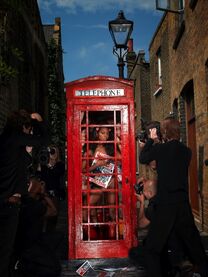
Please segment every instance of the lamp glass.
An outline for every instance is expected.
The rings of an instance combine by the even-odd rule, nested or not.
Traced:
[[[131,26],[130,24],[111,24],[112,31],[115,39],[115,43],[117,47],[120,47],[124,48],[126,47],[129,36],[129,34],[128,36]]]

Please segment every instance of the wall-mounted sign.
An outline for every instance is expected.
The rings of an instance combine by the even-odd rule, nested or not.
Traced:
[[[124,89],[91,89],[87,90],[75,90],[75,96],[82,97],[86,97],[90,96],[95,97],[117,97],[124,96]]]

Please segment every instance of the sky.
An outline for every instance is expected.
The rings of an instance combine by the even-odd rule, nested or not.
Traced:
[[[148,62],[149,54],[148,49],[152,38],[163,14],[161,11],[156,11],[155,6],[155,0],[38,0],[39,7],[41,16],[42,24],[54,24],[56,16],[61,18],[62,38],[63,58],[65,82],[68,82],[90,76],[101,75],[118,77],[117,57],[113,55],[113,42],[108,29],[108,21],[116,19],[120,10],[123,10],[126,19],[134,21],[134,28],[131,36],[134,42],[134,50],[137,55],[139,50],[145,50],[145,57]],[[126,75],[126,70],[124,74]]]

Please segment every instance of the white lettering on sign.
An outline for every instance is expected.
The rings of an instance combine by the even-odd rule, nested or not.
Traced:
[[[88,90],[75,90],[75,96],[82,97],[94,96],[95,97],[113,97],[124,96],[124,89],[90,89]]]

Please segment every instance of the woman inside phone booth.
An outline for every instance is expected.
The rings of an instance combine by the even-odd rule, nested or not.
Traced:
[[[101,205],[105,204],[110,205],[115,205],[115,193],[110,191],[103,193],[105,189],[114,189],[114,178],[113,174],[115,171],[115,163],[113,158],[115,155],[113,139],[114,135],[113,132],[113,128],[101,125],[100,127],[93,128],[92,134],[90,140],[96,142],[90,143],[89,149],[89,153],[85,153],[84,155],[88,155],[88,157],[91,157],[89,166],[87,168],[87,160],[84,160],[82,167],[84,172],[88,171],[93,174],[89,176],[90,187],[90,195],[89,202],[90,206]],[[110,222],[115,221],[116,216],[115,213],[115,209],[113,208],[104,209],[106,211],[101,216],[102,209],[94,209],[94,208],[90,210],[90,222],[96,223],[97,222],[102,222],[103,219],[106,222]],[[87,222],[87,212],[85,209],[85,214],[83,214],[83,218],[84,222]],[[115,233],[109,230],[108,237],[112,237],[115,236]],[[116,152],[117,158],[121,158],[118,155],[118,149]]]

